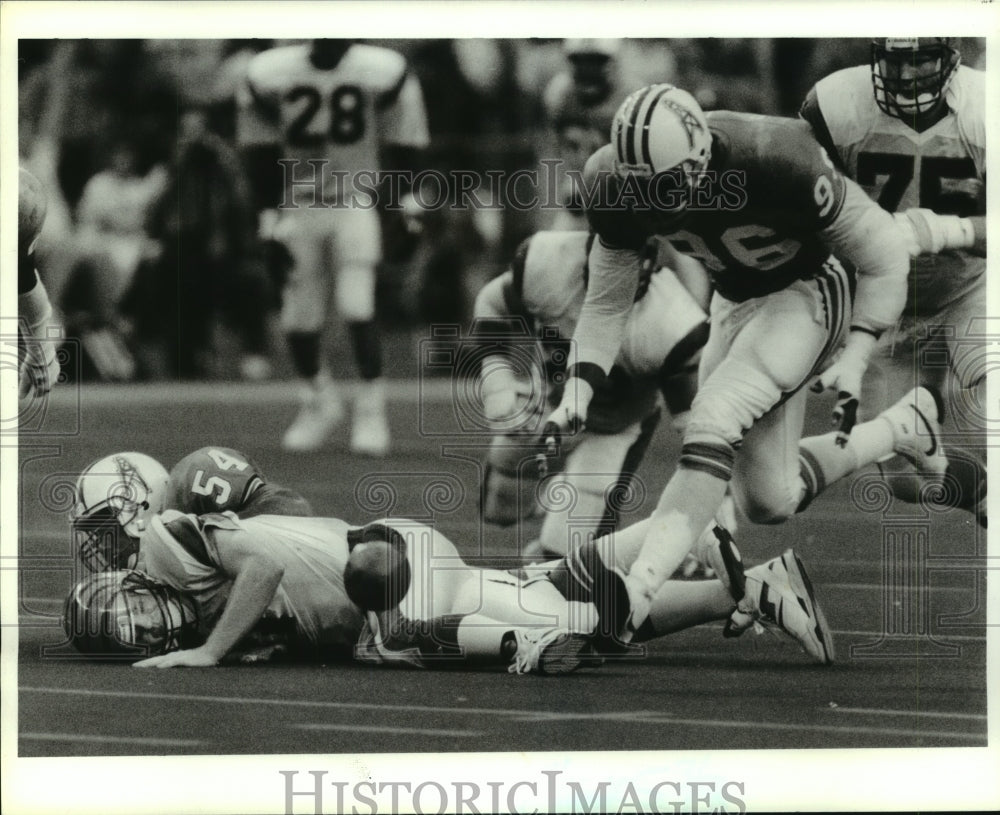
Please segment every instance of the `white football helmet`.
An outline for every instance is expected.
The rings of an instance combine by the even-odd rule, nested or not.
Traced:
[[[136,659],[199,645],[203,639],[199,630],[198,608],[193,599],[139,571],[121,570],[88,575],[71,590],[64,604],[63,625],[70,642],[80,653],[96,658],[118,659],[125,657]]]
[[[616,112],[611,128],[610,139],[616,155],[614,171],[619,178],[631,177],[646,184],[655,185],[656,191],[652,200],[658,210],[665,213],[683,213],[694,189],[699,184],[711,158],[712,137],[706,116],[692,95],[666,82],[644,87],[630,94]]]
[[[138,551],[138,539],[151,518],[165,509],[168,492],[169,473],[160,463],[145,454],[134,452],[123,452],[104,457],[89,465],[78,478],[76,485],[76,501],[70,518],[75,545],[85,569],[93,572],[132,567]]]

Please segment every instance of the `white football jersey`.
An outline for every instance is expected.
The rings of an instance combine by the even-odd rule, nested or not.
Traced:
[[[140,568],[155,578],[177,589],[194,595],[204,620],[211,628],[223,610],[233,583],[220,567],[219,546],[225,546],[226,533],[241,534],[249,545],[258,545],[283,566],[284,573],[276,592],[263,616],[280,620],[293,620],[297,634],[310,646],[350,646],[355,642],[363,624],[361,611],[348,599],[343,582],[343,573],[348,558],[347,523],[338,519],[277,516],[266,515],[240,520],[232,514],[197,516],[168,511],[153,519],[140,541]],[[189,519],[195,524],[177,524],[178,519]]]
[[[945,94],[949,114],[921,133],[879,109],[874,98],[870,66],[858,66],[836,72],[815,84],[816,98],[836,153],[848,175],[859,183],[883,208],[894,212],[919,207],[964,217],[985,214],[986,135],[985,130],[985,73],[960,65]],[[915,281],[907,311],[914,305],[914,290],[919,294],[915,305],[922,310],[939,307],[951,301],[985,270],[985,260],[956,250],[933,256],[921,256],[914,264]]]
[[[542,326],[557,326],[561,337],[569,338],[573,336],[586,293],[586,265],[590,243],[586,231],[541,231],[531,238],[525,259],[521,296],[526,309]],[[682,341],[706,323],[707,317],[692,296],[669,268],[661,267],[652,274],[647,291],[635,305],[629,316],[624,339],[616,364],[635,377],[656,377],[665,362]],[[689,355],[698,348],[689,348]]]
[[[299,44],[272,49],[255,56],[248,66],[246,85],[240,94],[240,105],[253,113],[242,117],[239,139],[243,144],[278,143],[285,159],[297,160],[296,178],[310,178],[313,170],[302,162],[323,160],[326,198],[331,200],[338,185],[331,180],[331,173],[348,173],[346,181],[340,183],[341,190],[353,188],[350,175],[359,171],[375,172],[380,168],[379,151],[382,145],[391,144],[424,148],[429,141],[425,110],[419,82],[408,70],[404,56],[389,49],[359,44],[351,45],[335,68],[319,69],[310,62],[310,44]]]

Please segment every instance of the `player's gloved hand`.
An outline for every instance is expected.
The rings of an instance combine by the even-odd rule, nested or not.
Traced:
[[[593,389],[589,383],[577,377],[570,377],[566,383],[562,400],[555,410],[549,415],[543,428],[542,437],[543,443],[549,456],[557,454],[559,442],[564,435],[576,435],[585,428],[585,421],[589,404],[593,396]]]
[[[148,658],[134,663],[133,667],[141,668],[196,667],[211,667],[218,664],[219,658],[205,647],[205,645],[194,649],[180,650]]]
[[[832,415],[834,424],[837,428],[835,441],[837,445],[842,447],[846,445],[850,433],[856,423],[862,382],[875,341],[874,335],[862,330],[852,330],[839,358],[822,373],[812,387],[813,393],[820,393],[827,388],[837,392],[837,402]]]
[[[26,400],[32,395],[37,398],[48,394],[58,379],[60,372],[60,365],[57,358],[55,345],[51,342],[37,342],[27,341],[26,346],[26,356],[21,365],[19,383],[19,400]]]

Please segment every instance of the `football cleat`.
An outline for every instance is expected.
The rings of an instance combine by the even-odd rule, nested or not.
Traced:
[[[573,672],[585,663],[592,664],[592,651],[589,638],[581,634],[576,634],[561,628],[547,629],[514,629],[517,650],[507,672],[516,674],[537,673],[545,675],[555,675]]]
[[[282,438],[282,449],[289,452],[313,452],[320,449],[343,418],[344,412],[342,403],[332,384],[326,384],[319,387],[310,387],[303,392],[300,411]]]
[[[784,554],[746,571],[746,593],[725,625],[724,637],[736,637],[752,626],[766,627],[775,625],[794,638],[811,657],[821,664],[832,664],[834,660],[834,646],[831,632],[802,563],[792,549],[788,549]]]
[[[904,457],[921,473],[943,480],[948,463],[941,441],[941,422],[944,413],[943,400],[937,389],[929,386],[919,386],[908,393],[894,405],[880,414],[891,424],[894,438],[894,452]]]
[[[353,454],[378,457],[384,456],[389,452],[390,435],[385,406],[384,388],[379,380],[359,384],[354,406],[354,417],[350,441],[350,449]]]
[[[727,529],[713,522],[700,537],[688,557],[693,558],[699,565],[706,577],[719,579],[737,602],[744,598],[746,584],[744,570],[741,556],[734,539]]]
[[[743,575],[741,558],[731,532],[737,529],[737,520],[734,500],[728,492],[714,520],[704,530],[673,576],[674,580],[720,579],[738,601],[743,598]]]

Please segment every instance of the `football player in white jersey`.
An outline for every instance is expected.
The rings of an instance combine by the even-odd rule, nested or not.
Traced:
[[[307,382],[299,415],[283,436],[282,447],[293,452],[318,450],[343,416],[343,405],[321,356],[321,340],[331,298],[347,327],[361,381],[354,407],[351,449],[360,454],[385,455],[389,445],[389,430],[385,412],[380,341],[375,320],[375,274],[382,255],[377,189],[380,169],[414,170],[419,152],[429,144],[426,117],[419,81],[409,71],[404,57],[392,50],[340,40],[316,40],[309,44],[291,45],[265,51],[252,59],[241,99],[246,114],[240,117],[240,139],[258,185],[259,205],[278,208],[277,220],[262,228],[287,248],[291,263],[284,288],[281,320],[297,373]]]
[[[648,530],[649,520],[573,547],[564,558],[510,572],[465,566],[453,544],[435,529],[404,519],[387,519],[348,533],[354,546],[349,559],[349,589],[367,580],[366,592],[354,592],[359,605],[366,610],[367,623],[356,650],[357,659],[371,663],[419,667],[495,663],[499,653],[511,672],[566,673],[596,657],[622,655],[622,644],[616,636],[630,610],[623,577],[633,563]],[[711,621],[727,620],[723,635],[734,638],[756,623],[776,626],[793,638],[818,663],[834,662],[833,638],[803,566],[792,550],[745,572],[729,532],[718,526],[699,543],[698,556],[711,565],[719,579],[691,581],[669,581],[655,597],[650,614],[636,639],[642,642]]]
[[[620,652],[614,636],[629,608],[621,575],[640,548],[648,522],[574,548],[566,558],[518,574],[467,566],[448,537],[419,522],[394,517],[353,529],[340,519],[263,516],[240,520],[231,513],[198,516],[170,511],[154,517],[141,537],[138,571],[93,574],[75,586],[66,601],[65,626],[72,643],[83,653],[95,656],[152,656],[135,664],[139,667],[212,666],[233,655],[247,662],[268,657],[254,650],[257,644],[296,657],[329,658],[352,653],[363,662],[388,665],[506,667],[513,673],[566,674],[594,656]],[[833,662],[832,636],[801,563],[792,551],[745,572],[731,538],[720,527],[701,554],[716,567],[720,579],[670,584],[658,598],[638,638],[649,639],[712,620],[728,620],[724,634],[736,637],[755,623],[774,625],[794,638],[817,663]]]
[[[59,328],[53,321],[53,312],[45,285],[41,281],[35,268],[34,249],[45,220],[47,204],[46,194],[39,180],[24,168],[19,168],[18,225],[18,313],[24,346],[25,356],[20,368],[19,399],[25,400],[46,395],[58,380],[60,367],[56,354]]]
[[[961,444],[963,432],[969,435],[977,453],[946,443],[948,488],[939,493],[943,501],[970,511],[985,525],[986,473],[984,463],[982,408],[986,404],[985,317],[985,175],[985,73],[962,65],[959,54],[947,38],[886,38],[873,41],[871,65],[843,69],[819,81],[807,94],[800,112],[835,163],[885,209],[893,213],[907,240],[912,258],[907,302],[897,326],[882,336],[867,381],[863,405],[877,410],[922,380],[945,391],[951,407],[946,433]],[[920,494],[921,478],[906,462],[896,458],[881,465],[897,497],[916,502]]]
[[[485,418],[502,431],[494,437],[487,465],[483,519],[502,525],[514,524],[535,513],[539,497],[547,510],[537,543],[527,554],[550,558],[565,555],[572,546],[569,532],[604,534],[616,528],[619,508],[658,424],[661,411],[658,398],[661,393],[677,427],[681,427],[696,389],[698,360],[708,335],[708,316],[672,270],[658,264],[655,244],[648,244],[643,278],[626,330],[626,339],[606,386],[589,405],[586,432],[565,439],[562,451],[565,469],[549,478],[539,496],[535,468],[530,466],[532,433],[547,405],[554,408],[562,392],[556,381],[564,372],[568,344],[574,332],[587,289],[587,258],[594,235],[585,231],[542,231],[525,240],[515,255],[510,269],[485,285],[476,298],[474,332],[482,345],[481,388]],[[536,367],[545,369],[530,371],[524,361],[534,359],[535,337],[540,337]],[[721,523],[732,532],[736,529],[731,505]],[[581,522],[592,521],[589,531]]]

